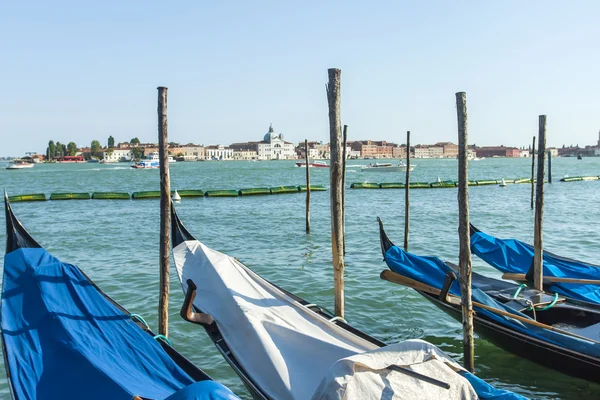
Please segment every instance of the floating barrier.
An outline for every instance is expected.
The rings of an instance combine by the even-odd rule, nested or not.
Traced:
[[[425,188],[429,188],[431,187],[430,183],[426,182],[410,182],[409,187],[411,189]]]
[[[184,197],[202,197],[204,196],[204,192],[201,190],[178,190],[178,194],[183,198]]]
[[[477,184],[478,186],[491,185],[495,185],[501,182],[497,181],[498,180],[477,180]]]
[[[268,188],[248,188],[246,189],[240,189],[238,192],[240,196],[257,195],[270,195],[272,191]]]
[[[367,183],[355,182],[357,183],[352,183],[350,187],[352,188],[369,189],[376,189],[380,188],[379,184],[377,183]]]
[[[468,181],[468,186],[477,186],[477,181]]]
[[[99,199],[108,200],[130,200],[131,197],[129,193],[115,192],[94,192],[91,197],[92,199],[96,199],[101,200]]]
[[[457,186],[457,182],[453,181],[444,181],[440,182],[435,182],[431,183],[431,188],[452,188]]]
[[[599,180],[599,177],[597,176],[575,176],[571,177],[565,177],[559,180],[562,182],[584,181],[588,181]]]
[[[210,190],[205,192],[205,196],[208,197],[238,197],[239,194],[237,190]]]
[[[405,188],[405,184],[403,183],[396,182],[394,183],[383,183],[379,184],[380,188],[383,189],[403,189]]]
[[[326,186],[318,185],[310,185],[311,192],[312,191],[324,191],[328,190],[324,187]],[[305,185],[300,185],[299,187],[298,185],[298,190],[304,192],[307,190],[307,186]]]
[[[299,190],[298,186],[282,186],[278,187],[274,187],[270,188],[271,194],[289,193],[298,192]]]
[[[52,193],[50,196],[49,200],[88,200],[91,198],[90,193]]]
[[[21,195],[9,196],[8,198],[10,202],[17,202],[38,201],[46,201],[46,195],[44,194],[23,194],[25,195]]]
[[[517,178],[514,183],[517,184],[531,183],[531,178]]]
[[[145,199],[160,198],[162,192],[158,191],[139,191],[137,192],[133,192],[131,197],[133,198],[131,199]]]

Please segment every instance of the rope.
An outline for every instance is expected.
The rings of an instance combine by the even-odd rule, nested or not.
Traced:
[[[524,283],[520,285],[517,290],[513,296],[513,299],[517,299],[518,295],[519,295],[523,288],[527,287],[528,286]]]
[[[130,318],[135,319],[136,319],[142,323],[147,329],[150,329],[149,325],[147,323],[141,315],[137,314],[130,314]]]
[[[154,336],[155,341],[156,340],[161,339],[165,341],[170,346],[172,346],[172,342],[165,336],[161,334]]]

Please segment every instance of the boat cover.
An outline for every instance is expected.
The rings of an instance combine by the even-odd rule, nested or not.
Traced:
[[[437,257],[425,256],[419,256],[409,253],[394,245],[387,250],[384,256],[388,267],[393,271],[399,274],[441,290],[447,273],[453,270]],[[595,357],[600,357],[600,344],[567,335],[554,331],[527,324],[512,318],[479,307],[473,306],[478,316],[485,317],[511,329],[552,344],[586,354]],[[529,316],[496,300],[473,284],[472,289],[472,300],[479,303],[529,319]],[[458,277],[450,287],[449,293],[461,297],[461,292]],[[600,337],[594,337],[594,341],[600,341]],[[581,332],[573,332],[583,335]]]
[[[152,399],[164,399],[194,382],[165,352],[156,340],[133,322],[130,317],[105,297],[76,266],[63,263],[42,248],[18,248],[5,255],[2,295],[2,330],[11,389],[16,399],[130,399],[135,395]],[[190,386],[186,399],[236,399],[232,392],[215,382]]]
[[[516,273],[527,274],[533,264],[534,248],[530,245],[514,239],[499,239],[480,231],[472,234],[470,239],[472,251],[487,263],[505,273]],[[594,265],[561,257],[544,250],[543,257],[543,276],[562,277],[581,279],[600,280],[600,268]],[[548,286],[548,290],[570,298],[600,304],[600,285],[555,282]]]
[[[174,260],[184,292],[188,291],[186,280],[191,279],[197,286],[196,296],[193,303],[196,308],[212,316],[216,322],[220,332],[231,352],[259,389],[270,398],[281,400],[292,399],[310,399],[332,365],[341,359],[376,350],[378,346],[353,334],[316,314],[258,275],[234,258],[209,248],[197,240],[186,240],[177,245],[173,251]],[[498,393],[495,389],[473,376],[479,386],[478,393]],[[374,398],[370,395],[362,398]]]
[[[519,395],[503,390],[493,389],[490,385],[470,374],[435,346],[422,340],[409,340],[404,342],[388,346],[339,360],[329,370],[313,396],[313,400],[358,400],[374,398],[383,399],[475,399],[482,398],[523,399]],[[407,369],[449,385],[448,389],[430,381],[390,368],[394,366]],[[476,384],[483,394],[479,397],[474,388]]]

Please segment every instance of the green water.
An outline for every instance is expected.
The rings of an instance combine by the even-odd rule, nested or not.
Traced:
[[[305,195],[300,193],[250,197],[184,199],[178,206],[179,215],[193,235],[209,246],[234,256],[268,279],[310,301],[332,309],[333,303],[329,206],[328,192],[312,192],[311,219],[312,232],[308,236],[304,231]],[[79,200],[13,204],[14,211],[37,241],[61,260],[78,265],[110,296],[132,312],[143,315],[152,327],[157,327],[159,200]],[[459,324],[411,290],[380,280],[379,273],[386,268],[380,252],[376,216],[382,217],[391,240],[399,244],[403,241],[404,194],[402,190],[348,190],[346,195],[347,247],[345,280],[346,290],[346,316],[351,324],[388,343],[422,337],[460,360],[462,335]],[[600,236],[598,228],[600,181],[564,183],[557,182],[564,175],[600,175],[600,159],[554,158],[553,162],[554,184],[546,186],[544,241],[546,248],[559,254],[598,263]],[[31,170],[0,171],[0,187],[12,194],[30,193],[159,190],[158,170],[133,170],[126,164],[55,164],[34,166]],[[512,355],[477,337],[476,342],[476,368],[478,375],[493,384],[535,398],[600,398],[600,385],[572,378]],[[234,189],[305,184],[305,169],[295,168],[292,161],[264,162],[210,162],[178,163],[171,165],[172,188],[177,189]],[[457,213],[457,189],[416,189],[411,191],[411,225],[410,250],[418,254],[433,255],[456,262],[458,257]],[[503,187],[491,186],[469,188],[471,221],[481,229],[499,237],[513,237],[529,242],[533,242],[533,213],[530,209],[530,184]],[[214,378],[224,383],[243,398],[249,397],[240,381],[216,350],[202,328],[182,321],[178,315],[183,296],[173,267],[170,308],[170,337],[176,348]],[[491,179],[529,177],[530,159],[487,159],[470,163],[470,179]],[[413,181],[456,180],[457,160],[415,160],[416,168],[411,175]],[[403,181],[403,173],[365,173],[350,165],[365,164],[369,161],[349,161],[347,183]],[[329,186],[329,170],[312,168],[311,183]],[[474,256],[473,265],[476,271],[498,277],[496,272]],[[5,379],[0,379],[0,398],[8,397],[8,387]],[[4,216],[1,212],[0,225],[4,227]]]

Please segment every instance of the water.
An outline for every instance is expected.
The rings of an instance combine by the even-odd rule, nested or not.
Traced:
[[[312,192],[311,197],[311,235],[304,234],[305,197],[302,193],[252,197],[184,199],[177,207],[180,216],[192,234],[209,246],[234,256],[268,279],[310,301],[332,309],[333,301],[329,207],[329,192]],[[87,201],[59,201],[13,204],[14,211],[37,241],[63,261],[78,265],[110,296],[132,312],[143,315],[151,327],[157,328],[159,200],[115,201]],[[346,317],[353,325],[388,343],[414,338],[422,338],[435,344],[460,361],[462,337],[460,325],[413,291],[379,279],[379,273],[385,268],[380,251],[376,218],[380,216],[392,241],[403,243],[404,192],[400,190],[348,190],[346,195],[347,247],[345,278],[346,290]],[[600,232],[594,223],[600,219],[599,197],[600,181],[559,183],[559,177],[600,174],[600,159],[553,158],[554,184],[546,186],[544,230],[544,244],[549,251],[596,263],[599,256]],[[126,164],[48,164],[21,171],[0,170],[0,186],[10,194],[68,192],[159,190],[158,170],[133,170]],[[600,385],[572,378],[517,357],[480,338],[476,338],[476,373],[493,384],[537,399],[600,397]],[[295,168],[292,161],[264,162],[212,162],[178,163],[171,165],[172,188],[177,189],[233,189],[305,184],[305,168]],[[435,255],[454,262],[458,260],[457,209],[457,189],[416,189],[411,191],[411,218],[410,251],[424,255]],[[530,209],[530,184],[503,187],[491,186],[469,188],[471,221],[482,230],[500,237],[513,237],[533,243],[533,213]],[[202,328],[183,321],[177,314],[184,297],[173,270],[170,306],[170,337],[176,348],[214,378],[222,382],[244,398],[250,398],[240,381],[216,350]],[[470,179],[529,177],[531,159],[486,159],[470,163]],[[413,160],[417,167],[411,174],[412,181],[456,180],[457,160]],[[382,182],[403,181],[403,173],[362,173],[354,167],[348,169],[347,184],[360,181]],[[312,168],[311,183],[329,185],[329,170]],[[473,265],[476,271],[495,276],[500,275],[474,256]],[[6,379],[0,379],[0,398],[9,397]],[[365,164],[369,161],[351,161],[350,165]],[[0,213],[0,225],[4,227],[4,214]]]

